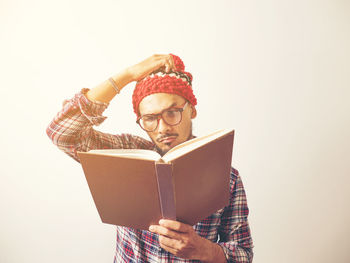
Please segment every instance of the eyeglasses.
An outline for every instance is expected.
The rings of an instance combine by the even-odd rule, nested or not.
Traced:
[[[189,102],[186,102],[183,107],[178,108],[174,107],[170,108],[164,110],[158,114],[146,114],[142,116],[139,117],[136,122],[139,124],[142,129],[148,132],[151,132],[156,130],[159,124],[160,117],[167,125],[174,126],[180,123],[182,119],[182,113],[185,109],[188,103]]]

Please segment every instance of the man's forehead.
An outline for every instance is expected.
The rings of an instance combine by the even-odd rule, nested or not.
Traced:
[[[156,93],[147,96],[143,98],[139,105],[140,114],[142,115],[147,114],[156,114],[167,108],[180,105],[184,103],[185,102],[184,98],[180,96],[175,94],[161,93]]]

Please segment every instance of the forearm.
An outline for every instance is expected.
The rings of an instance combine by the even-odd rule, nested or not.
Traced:
[[[86,95],[89,100],[92,101],[98,101],[108,103],[112,100],[117,93],[111,82],[107,79],[97,86],[88,91]],[[114,81],[120,92],[127,84],[128,84],[134,80],[134,78],[132,73],[128,68],[112,76],[112,78]]]

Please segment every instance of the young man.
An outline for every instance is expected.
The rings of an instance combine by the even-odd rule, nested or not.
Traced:
[[[70,100],[66,101],[63,108],[56,116],[47,128],[47,134],[60,149],[78,161],[77,151],[87,151],[92,149],[123,148],[151,149],[157,151],[162,155],[175,146],[193,137],[192,130],[192,120],[197,114],[195,106],[197,102],[192,89],[192,75],[186,71],[182,60],[177,56],[171,55],[154,55],[141,62],[122,71],[91,90],[84,89]],[[149,231],[139,230],[125,227],[117,226],[117,245],[114,262],[251,262],[253,257],[253,246],[248,221],[248,210],[245,192],[237,170],[232,169],[230,184],[230,204],[193,226],[176,221],[161,219],[158,225],[150,226]],[[142,129],[146,131],[151,140],[149,141],[137,136],[128,134],[113,135],[100,132],[93,129],[93,125],[98,125],[106,119],[102,115],[108,104],[119,91],[132,81],[137,81],[133,96],[133,105],[137,118],[137,122]]]

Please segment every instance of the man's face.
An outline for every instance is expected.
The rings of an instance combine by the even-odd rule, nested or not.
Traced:
[[[189,103],[188,104],[185,109],[182,113],[182,119],[180,123],[174,126],[171,126],[164,122],[162,118],[161,120],[160,118],[158,126],[155,131],[151,132],[147,132],[152,141],[155,143],[161,155],[163,155],[168,151],[175,146],[192,138],[192,123],[191,119],[196,117],[196,111],[194,107]],[[162,93],[155,93],[157,94],[152,94],[146,97],[141,101],[139,105],[139,109],[141,116],[147,114],[156,114],[160,113],[164,110],[174,107],[176,108],[183,107],[186,101],[183,97],[174,94]]]

